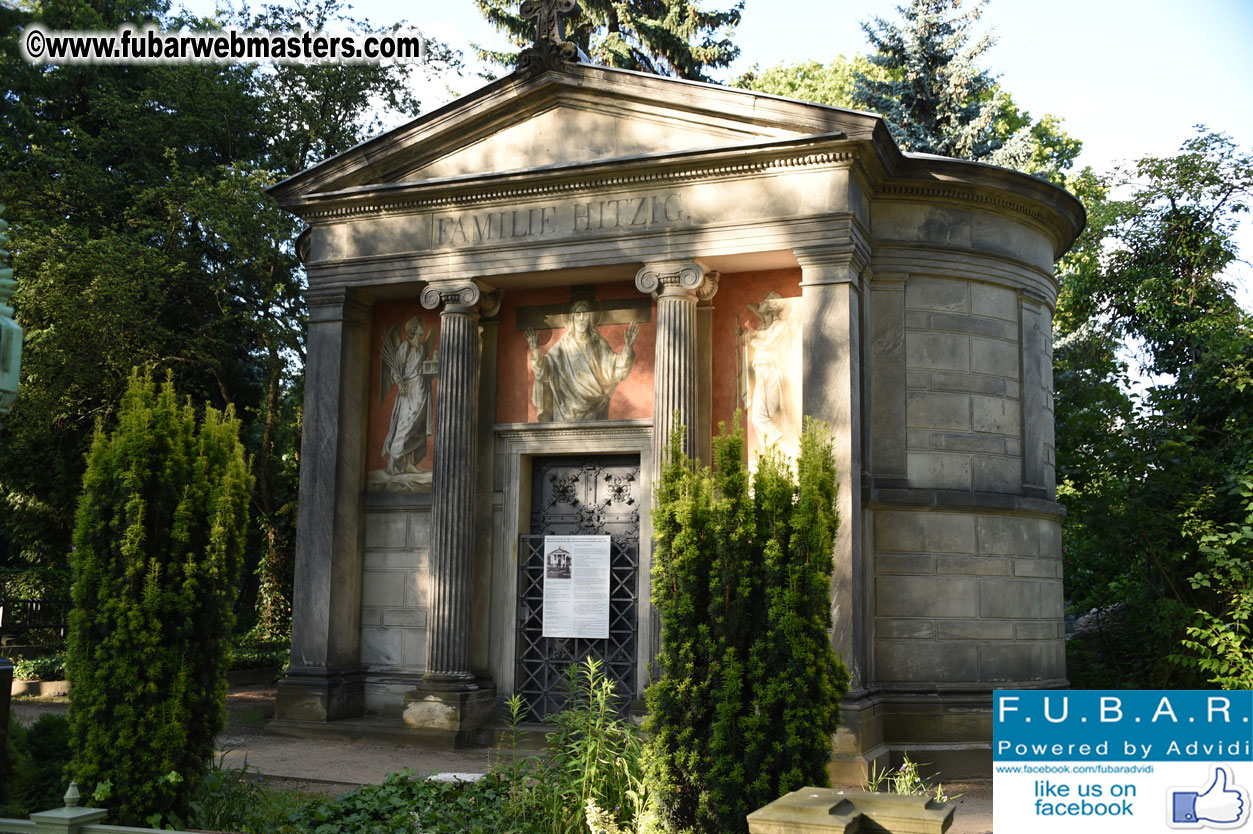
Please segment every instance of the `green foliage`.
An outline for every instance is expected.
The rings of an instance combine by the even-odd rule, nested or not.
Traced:
[[[870,110],[883,115],[894,138],[904,150],[984,161],[1018,170],[1061,184],[1083,146],[1061,128],[1061,119],[1049,113],[1035,122],[978,62],[996,41],[989,33],[976,37],[975,29],[987,0],[974,0],[963,12],[961,0],[914,0],[899,9],[901,21],[888,21],[877,17],[862,24],[874,52],[867,58],[858,58],[850,67],[855,76],[829,88],[840,93],[840,99],[811,98],[822,103]]]
[[[44,656],[24,658],[16,661],[14,665],[14,680],[22,680],[56,681],[65,679],[65,654],[59,653]]]
[[[0,69],[9,93],[0,100],[0,202],[8,207],[18,288],[12,302],[26,331],[21,396],[6,423],[0,450],[0,566],[66,568],[74,526],[73,512],[95,423],[116,411],[132,367],[177,367],[179,392],[221,409],[234,404],[256,481],[244,574],[242,628],[251,628],[253,602],[266,637],[285,633],[290,616],[305,319],[304,274],[293,245],[304,224],[280,209],[265,189],[317,160],[349,149],[381,124],[371,113],[393,120],[417,114],[408,75],[455,70],[458,57],[435,42],[433,62],[406,64],[58,66],[30,64],[21,57],[17,37],[0,43]],[[162,0],[139,0],[125,4],[62,0],[0,6],[0,24],[7,33],[36,22],[50,29],[113,30],[123,23],[152,23],[161,28],[376,29],[333,0],[301,0],[202,20],[172,15]]]
[[[229,654],[229,670],[283,668],[290,658],[290,639],[260,640],[247,636],[234,644]],[[65,679],[66,652],[62,650],[50,654],[14,660],[14,679],[21,680],[57,681]]]
[[[320,800],[294,814],[289,825],[278,830],[308,834],[415,834],[524,834],[540,831],[533,822],[512,820],[503,813],[508,797],[508,787],[499,777],[490,775],[481,781],[469,783],[449,783],[415,779],[410,771],[389,775],[382,784],[367,787],[334,800]]]
[[[516,758],[498,772],[508,780],[510,817],[527,822],[546,834],[582,834],[594,821],[606,827],[635,831],[649,816],[649,796],[645,781],[642,740],[637,727],[619,715],[614,682],[604,671],[602,662],[590,657],[567,669],[568,707],[550,719],[557,729],[547,734],[545,754],[520,760]],[[522,701],[516,694],[510,701],[510,728],[516,746],[517,725],[524,718]]]
[[[267,832],[310,834],[403,834],[462,834],[583,834],[594,821],[593,831],[646,831],[649,818],[649,797],[645,787],[642,743],[639,729],[618,714],[614,684],[598,661],[590,659],[569,669],[570,707],[551,718],[557,729],[547,735],[544,753],[522,758],[517,751],[525,710],[520,696],[510,699],[511,718],[507,732],[512,748],[482,781],[471,783],[443,783],[416,779],[408,771],[389,776],[382,785],[370,786],[336,799],[300,798],[265,788],[243,771],[212,767],[191,798],[189,826],[260,834]]]
[[[885,81],[888,75],[860,54],[851,59],[839,56],[827,64],[812,60],[793,64],[781,63],[763,70],[756,67],[736,80],[733,86],[779,96],[844,108],[857,108],[857,102],[853,96],[859,76],[878,77]]]
[[[1089,231],[1059,268],[1062,288],[1055,325],[1059,496],[1070,512],[1065,530],[1067,594],[1080,612],[1095,611],[1085,637],[1071,640],[1071,681],[1085,687],[1190,687],[1250,680],[1240,658],[1247,655],[1242,628],[1247,619],[1247,578],[1253,554],[1244,533],[1250,511],[1242,491],[1253,466],[1253,319],[1239,306],[1222,272],[1237,257],[1231,233],[1253,194],[1253,159],[1221,134],[1199,133],[1170,158],[1149,157],[1097,183],[1089,198]],[[1140,391],[1132,393],[1120,346],[1134,344],[1143,373],[1153,375]],[[1102,193],[1128,195],[1111,200]]]
[[[1177,662],[1199,670],[1211,684],[1227,689],[1253,689],[1253,642],[1250,638],[1249,623],[1253,608],[1253,472],[1239,479],[1232,490],[1244,500],[1244,519],[1218,525],[1213,519],[1200,519],[1185,528],[1185,535],[1194,543],[1201,557],[1201,569],[1187,579],[1194,592],[1203,589],[1214,593],[1222,607],[1216,612],[1198,609],[1181,645],[1185,651],[1171,657]]]
[[[853,95],[862,106],[885,117],[894,136],[905,150],[976,159],[989,155],[1001,144],[992,128],[998,111],[993,98],[994,79],[987,70],[979,67],[977,62],[995,41],[988,33],[976,39],[974,30],[986,0],[976,0],[962,13],[960,0],[911,0],[908,6],[898,7],[902,22],[891,22],[877,17],[861,24],[874,50],[868,61],[887,72],[888,78],[861,77]]]
[[[1011,168],[1066,186],[1081,196],[1087,181],[1066,176],[1082,148],[1082,143],[1063,131],[1061,118],[1048,113],[1036,122],[1017,106],[1010,94],[993,81],[971,106],[973,112],[977,103],[979,129],[986,133],[979,145],[959,143],[951,134],[955,129],[941,124],[927,113],[940,105],[922,105],[908,93],[907,70],[879,55],[874,59],[859,55],[850,60],[840,56],[826,65],[813,61],[790,64],[782,63],[763,70],[755,68],[735,81],[733,86],[843,108],[868,108],[884,113],[895,138],[905,150],[921,150],[971,158]],[[915,38],[925,38],[925,20],[917,20]],[[922,139],[912,135],[902,124],[927,135]],[[881,91],[872,99],[866,91],[871,88]]]
[[[234,644],[231,654],[230,670],[278,668],[285,666],[290,658],[290,639],[263,640],[248,636]]]
[[[70,756],[70,729],[68,720],[62,715],[44,714],[28,728],[22,728],[14,718],[10,720],[8,750],[10,777],[0,787],[0,814],[16,818],[25,817],[31,813],[61,807],[69,782],[66,772]]]
[[[810,424],[804,432],[796,479],[778,454],[762,455],[751,481],[744,460],[744,441],[738,418],[715,442],[715,471],[700,470],[681,454],[680,435],[675,431],[654,501],[654,554],[653,599],[662,619],[661,677],[648,689],[650,749],[659,817],[668,830],[744,831],[745,814],[802,785],[822,785],[848,674],[830,649],[828,595],[837,520],[835,512],[836,480],[831,442],[825,429]]]
[[[251,482],[233,413],[207,408],[199,426],[191,404],[179,405],[171,380],[157,389],[150,374],[134,372],[112,434],[98,428],[84,477],[72,558],[75,577],[67,670],[74,689],[69,712],[72,730],[73,774],[86,794],[110,783],[114,820],[134,824],[155,815],[185,817],[188,796],[211,760],[214,739],[221,729],[234,602],[243,549]]]
[[[264,780],[245,764],[242,768],[224,768],[220,758],[201,779],[189,801],[187,828],[214,831],[231,831],[246,834],[270,834],[270,832],[291,830],[290,819],[322,801],[315,796],[296,790],[275,790],[264,785]]]
[[[39,566],[30,566],[10,569],[0,569],[0,598],[12,600],[68,600],[70,583],[68,571],[61,569]]]
[[[945,802],[959,798],[960,794],[951,797],[944,792],[943,785],[938,780],[938,774],[928,777],[923,776],[921,768],[927,766],[912,761],[907,753],[904,752],[902,764],[895,768],[889,767],[880,771],[873,763],[864,788],[869,791],[903,795],[932,797],[936,802]]]
[[[1065,172],[1071,168],[1082,150],[1082,142],[1066,133],[1062,127],[1063,119],[1052,114],[1046,114],[1034,123],[1029,113],[1020,109],[1008,93],[997,84],[993,96],[998,111],[992,127],[1000,146],[986,156],[983,161],[1024,172],[1066,187],[1081,197],[1082,184],[1069,178]]]
[[[732,41],[735,27],[740,21],[744,0],[725,11],[703,11],[698,0],[580,0],[580,13],[567,20],[566,39],[576,44],[593,62],[606,66],[707,81],[706,70],[728,66],[740,53]],[[512,0],[474,0],[486,20],[509,37],[516,46],[525,47],[535,40],[535,24],[518,14],[518,4]],[[479,48],[479,57],[511,68],[517,61],[517,52],[493,52]]]

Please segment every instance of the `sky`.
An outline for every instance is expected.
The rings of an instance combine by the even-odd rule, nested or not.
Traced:
[[[983,10],[979,31],[990,30],[999,39],[983,61],[1020,106],[1037,119],[1048,112],[1064,119],[1063,129],[1085,144],[1077,164],[1103,171],[1146,155],[1171,155],[1201,125],[1227,133],[1245,149],[1253,149],[1253,0],[990,0]],[[716,74],[718,80],[731,80],[753,67],[855,55],[869,50],[860,22],[878,16],[894,20],[900,0],[748,0],[735,38],[742,55],[733,66]],[[465,53],[468,63],[474,63],[470,42],[505,49],[508,42],[483,20],[472,0],[351,0],[355,15],[382,29],[403,19]],[[1230,274],[1246,307],[1253,310],[1253,268],[1241,263]],[[456,97],[440,88],[423,92],[423,109],[432,109]],[[1238,236],[1242,256],[1253,260],[1253,223],[1245,222]],[[454,83],[460,93],[469,92],[484,82],[472,73]],[[185,0],[194,12],[208,13],[216,0]],[[704,8],[724,8],[726,4],[703,0]]]

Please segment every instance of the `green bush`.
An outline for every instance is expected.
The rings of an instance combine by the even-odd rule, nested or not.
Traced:
[[[33,812],[48,810],[64,806],[63,797],[70,782],[65,773],[69,760],[69,723],[63,715],[44,714],[28,728],[22,728],[14,718],[10,721],[8,752],[10,777],[0,785],[0,811],[11,817],[24,817]]]
[[[251,485],[234,415],[207,408],[199,426],[191,403],[180,405],[169,380],[158,390],[149,373],[132,373],[112,434],[98,427],[90,452],[77,514],[72,561],[74,577],[67,672],[74,689],[69,712],[74,775],[85,794],[111,808],[111,822],[125,824],[185,818],[189,794],[211,763],[214,738],[224,725],[225,670],[229,662],[234,606]]]
[[[508,784],[498,775],[490,775],[478,782],[464,783],[435,782],[414,778],[412,772],[404,771],[387,777],[383,784],[364,787],[360,790],[333,800],[319,800],[292,815],[289,825],[279,830],[312,834],[491,834],[542,834],[537,821],[514,820],[506,813],[509,791]]]
[[[65,679],[65,653],[20,659],[14,663],[14,680],[57,681]]]
[[[668,830],[745,831],[745,814],[800,786],[827,784],[826,765],[848,674],[830,648],[829,588],[836,528],[836,477],[831,442],[824,427],[806,426],[795,479],[786,460],[772,452],[761,456],[751,480],[745,462],[743,433],[738,418],[715,442],[715,471],[703,470],[682,455],[678,432],[671,435],[668,457],[654,501],[653,601],[662,620],[661,677],[648,689],[650,750],[659,818]]]
[[[290,640],[252,641],[245,640],[235,645],[231,650],[229,670],[283,668],[290,658]],[[58,681],[65,679],[66,654],[61,653],[21,659],[14,661],[14,680]]]
[[[290,639],[282,640],[242,640],[233,647],[230,670],[281,668],[287,664],[290,657]]]

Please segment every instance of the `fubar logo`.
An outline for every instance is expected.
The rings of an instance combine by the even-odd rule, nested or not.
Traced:
[[[1163,691],[1001,691],[994,695],[994,814],[997,828],[1024,834],[1054,832],[1059,818],[1066,818],[1068,833],[1136,834],[1201,829],[1225,830],[1244,827],[1253,811],[1245,783],[1253,772],[1253,692]]]

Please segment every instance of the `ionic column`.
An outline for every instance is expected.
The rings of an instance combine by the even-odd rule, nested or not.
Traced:
[[[648,263],[636,275],[636,286],[642,292],[651,294],[657,302],[654,390],[652,478],[659,481],[676,413],[680,425],[684,426],[683,451],[689,458],[697,455],[699,434],[697,425],[699,369],[697,363],[698,331],[697,303],[711,299],[717,290],[717,272],[705,272],[703,267],[693,262]],[[650,664],[660,650],[660,620],[656,609],[652,609],[643,638],[649,648],[648,656]],[[646,563],[642,560],[641,570],[651,571],[651,553]]]
[[[659,477],[675,413],[684,429],[683,450],[690,457],[696,456],[698,447],[697,406],[698,377],[697,354],[698,337],[697,308],[698,301],[711,299],[717,290],[717,272],[708,272],[694,261],[647,264],[636,275],[636,286],[642,292],[652,294],[657,303],[657,314],[654,376],[653,477]]]
[[[432,586],[427,625],[427,653],[423,689],[476,690],[475,677],[469,670],[471,575],[475,542],[474,495],[476,480],[480,340],[479,314],[491,315],[499,304],[499,298],[473,282],[431,282],[420,297],[425,308],[441,310],[438,369],[438,401],[435,409],[431,549]]]

